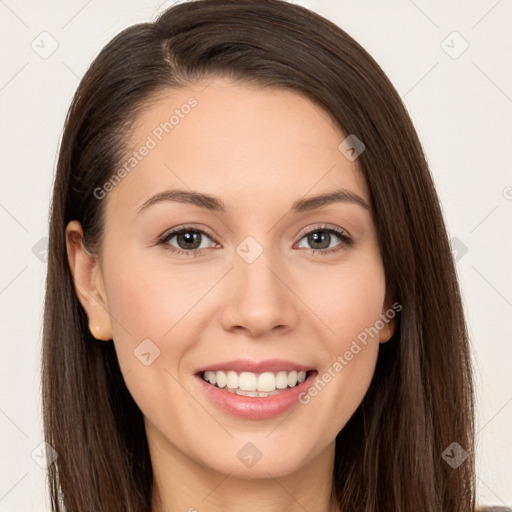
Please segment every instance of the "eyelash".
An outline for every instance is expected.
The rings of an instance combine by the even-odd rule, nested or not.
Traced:
[[[164,234],[158,239],[158,245],[163,245],[164,249],[176,254],[182,254],[188,256],[201,256],[203,249],[195,249],[187,250],[179,249],[168,244],[167,242],[177,235],[184,232],[193,232],[207,235],[214,243],[218,243],[212,235],[206,231],[195,228],[191,226],[185,226]],[[339,237],[342,242],[338,245],[332,248],[324,249],[306,249],[316,254],[325,255],[334,253],[353,245],[354,241],[351,237],[346,234],[343,230],[322,225],[316,227],[313,229],[304,233],[299,240],[299,242],[306,236],[317,231],[333,233]]]

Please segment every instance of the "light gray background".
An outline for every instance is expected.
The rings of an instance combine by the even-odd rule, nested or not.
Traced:
[[[477,477],[479,503],[512,506],[512,342],[512,249],[511,238],[512,212],[512,0],[458,1],[395,0],[391,1],[313,0],[297,2],[333,20],[365,47],[384,69],[404,100],[423,143],[440,196],[449,232],[458,250],[457,268],[464,297],[473,351],[477,389]],[[45,271],[44,241],[57,152],[67,108],[82,75],[102,47],[122,29],[134,23],[148,20],[172,2],[117,0],[106,3],[98,0],[44,1],[0,0],[0,142],[1,146],[0,197],[0,313],[1,317],[0,392],[0,512],[47,511],[44,470],[38,465],[42,440],[39,373]],[[53,44],[59,46],[48,56]]]

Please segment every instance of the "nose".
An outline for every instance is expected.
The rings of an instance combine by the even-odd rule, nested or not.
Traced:
[[[268,257],[269,251],[265,251],[254,261],[249,263],[239,256],[235,256],[234,267],[227,277],[224,287],[224,308],[222,314],[222,326],[227,331],[243,333],[254,338],[280,334],[296,328],[300,316],[300,308],[299,291],[290,272],[282,265],[273,258]]]

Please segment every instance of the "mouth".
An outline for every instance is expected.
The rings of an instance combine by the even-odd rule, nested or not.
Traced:
[[[199,372],[198,376],[205,382],[214,387],[240,396],[258,398],[273,396],[285,392],[298,386],[312,375],[318,372],[315,370],[293,370],[289,371],[283,370],[275,372],[268,371],[260,373],[255,373],[246,371],[242,372],[236,372],[232,370],[207,371]]]
[[[201,391],[219,409],[232,415],[251,420],[268,419],[282,414],[300,403],[300,398],[313,384],[319,372],[312,366],[307,366],[290,360],[280,359],[253,360],[249,359],[235,359],[233,360],[214,363],[196,370],[195,377]]]

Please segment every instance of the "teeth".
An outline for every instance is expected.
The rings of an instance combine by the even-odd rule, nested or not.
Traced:
[[[239,378],[239,382],[237,387],[242,390],[247,391],[257,391],[257,378],[256,374],[249,372],[241,372]],[[262,389],[261,391],[266,391]]]
[[[250,372],[242,372],[239,374],[233,371],[206,371],[203,375],[203,379],[212,384],[220,388],[226,388],[226,390],[244,396],[260,397],[275,394],[280,390],[295,386],[303,382],[307,376],[305,371],[296,371],[294,370],[289,372],[281,371],[275,373],[271,372],[265,372],[261,374],[257,374]]]
[[[257,379],[257,387],[258,391],[263,392],[270,392],[276,390],[276,376],[271,372],[266,372],[259,375]]]
[[[287,372],[283,371],[281,371],[276,374],[275,383],[275,387],[279,389],[285,389],[288,385],[288,376]]]
[[[227,378],[226,373],[222,372],[216,372],[217,387],[221,388],[225,387],[227,383]]]
[[[233,371],[228,371],[227,374],[226,379],[226,383],[227,387],[232,389],[234,388],[238,388],[239,386],[239,378],[237,373]]]

